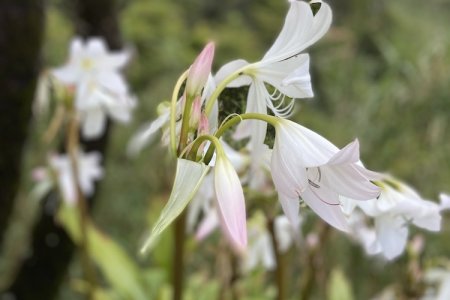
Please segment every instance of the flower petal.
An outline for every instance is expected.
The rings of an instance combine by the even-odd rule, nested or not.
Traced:
[[[82,125],[82,133],[84,138],[89,139],[93,139],[99,137],[104,131],[106,124],[106,117],[105,113],[101,107],[97,107],[83,112]]]
[[[219,84],[230,75],[234,72],[244,67],[249,64],[248,62],[242,59],[238,59],[230,62],[222,66],[219,70],[214,77],[216,84]],[[251,83],[251,79],[249,76],[243,75],[244,76],[239,76],[239,77],[228,84],[227,87],[231,88],[242,87],[240,86],[250,85]]]
[[[387,259],[391,260],[400,255],[404,250],[406,245],[408,233],[408,229],[403,218],[399,216],[384,215],[375,219],[375,227],[377,232],[377,236],[383,250],[383,254]]]
[[[289,221],[293,229],[298,229],[300,225],[299,209],[300,207],[299,202],[299,198],[297,197],[294,198],[287,196],[280,192],[278,198],[280,202],[283,211],[285,215]]]
[[[246,220],[246,214],[244,197],[242,188],[238,177],[233,167],[227,158],[223,155],[217,155],[214,174],[216,196],[217,200],[219,216],[223,230],[230,241],[237,251],[242,252],[246,247],[247,243]]]
[[[312,187],[307,189],[301,195],[301,197],[310,208],[321,218],[332,226],[342,231],[349,232],[349,226],[348,221],[340,206],[338,194],[323,186],[319,188]]]

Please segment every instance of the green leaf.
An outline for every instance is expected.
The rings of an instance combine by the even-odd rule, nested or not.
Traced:
[[[334,269],[331,274],[327,288],[327,292],[328,296],[327,299],[332,300],[352,300],[354,299],[351,287],[351,285],[348,280],[340,269]]]
[[[87,227],[88,253],[100,269],[102,273],[113,289],[124,299],[146,300],[147,296],[142,284],[143,281],[138,267],[122,248],[122,247],[104,233],[98,230],[89,219],[86,225]],[[78,213],[76,208],[63,205],[58,213],[58,222],[64,227],[76,244],[80,245],[81,237],[81,233]]]
[[[195,195],[209,169],[205,164],[178,158],[177,167],[174,183],[170,197],[159,218],[152,230],[152,231],[141,249],[141,253],[144,253],[150,250],[156,243],[160,235],[181,213],[185,208],[189,202]]]

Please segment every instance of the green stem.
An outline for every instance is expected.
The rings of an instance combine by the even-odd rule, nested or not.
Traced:
[[[249,64],[239,69],[232,73],[226,78],[221,82],[219,84],[216,88],[212,94],[208,99],[206,103],[205,110],[206,115],[210,114],[213,107],[214,103],[222,92],[227,86],[227,85],[240,76],[244,75],[246,70],[248,70],[252,65],[253,64]]]
[[[229,119],[223,124],[219,128],[214,135],[215,137],[220,138],[226,130],[227,130],[241,121],[246,120],[258,120],[266,122],[274,126],[278,123],[278,118],[273,116],[263,114],[255,113],[244,113],[246,114],[237,115]],[[211,158],[213,154],[213,149],[209,149],[206,154],[205,157],[205,161],[209,161]]]
[[[189,97],[185,94],[185,105],[182,117],[182,123],[181,127],[180,138],[178,148],[178,153],[177,151],[178,156],[182,153],[187,144],[189,131],[189,122],[191,109],[194,99],[193,97]]]
[[[186,212],[183,212],[177,219],[175,222],[175,226],[174,237],[175,237],[174,246],[172,271],[173,295],[173,300],[181,300],[183,295],[184,271],[184,259],[185,237],[185,230],[186,216]]]
[[[176,154],[177,152],[176,141],[176,107],[178,99],[179,92],[183,83],[186,80],[189,70],[186,70],[179,78],[177,82],[173,91],[171,102],[170,111],[170,142],[172,153]]]

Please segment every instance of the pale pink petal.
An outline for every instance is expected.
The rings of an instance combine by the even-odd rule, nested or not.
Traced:
[[[205,47],[196,59],[190,68],[188,76],[186,83],[186,93],[191,96],[200,95],[201,91],[205,85],[211,72],[212,60],[213,62],[215,48],[214,43],[210,42]]]
[[[214,174],[216,196],[219,215],[222,227],[226,235],[232,243],[236,250],[240,252],[246,248],[247,243],[246,220],[246,214],[244,197],[242,188],[238,177],[230,162],[223,155],[217,155]]]

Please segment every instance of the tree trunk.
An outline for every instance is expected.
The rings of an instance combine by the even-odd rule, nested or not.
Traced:
[[[0,238],[0,249],[2,245],[3,237],[19,185],[23,148],[26,140],[31,114],[31,108],[40,67],[40,51],[42,42],[44,22],[43,0],[0,0],[0,89],[1,93],[0,104]]]
[[[42,212],[33,230],[31,256],[24,261],[13,284],[8,292],[14,299],[21,300],[43,299],[50,300],[56,297],[60,286],[64,278],[75,250],[75,246],[65,231],[54,222],[54,216],[59,201],[53,192],[43,202]],[[111,50],[118,50],[123,46],[120,34],[115,1],[105,0],[79,0],[73,2],[76,6],[75,22],[77,35],[85,38],[94,36],[103,37]],[[102,153],[105,162],[105,152],[108,138],[109,126],[107,131],[98,139],[89,141],[81,140],[82,147],[86,152],[95,151]],[[47,243],[50,235],[58,243]],[[87,201],[92,208],[94,195]]]

